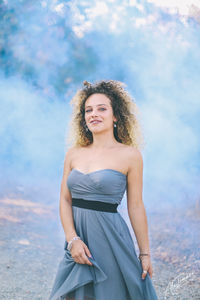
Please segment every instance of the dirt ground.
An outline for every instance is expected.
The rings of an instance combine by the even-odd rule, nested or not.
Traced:
[[[0,265],[1,269],[0,276],[0,299],[13,300],[31,299],[32,300],[47,300],[50,294],[58,264],[63,256],[64,236],[60,223],[58,213],[58,206],[50,204],[42,204],[40,203],[11,195],[8,197],[1,197],[0,202]],[[198,206],[185,210],[177,210],[172,214],[170,209],[163,212],[148,212],[148,221],[153,270],[154,271],[152,280],[160,300],[181,300],[200,299],[200,241],[199,237],[200,221],[200,211]]]

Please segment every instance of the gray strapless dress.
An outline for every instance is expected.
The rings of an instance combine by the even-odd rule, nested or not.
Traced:
[[[119,212],[115,213],[94,210],[72,206],[75,228],[77,235],[86,243],[93,257],[88,259],[93,263],[93,266],[76,263],[67,249],[67,240],[64,241],[64,256],[59,265],[49,300],[62,300],[66,299],[81,300],[158,300],[155,289],[152,283],[149,272],[144,280],[141,279],[142,270],[142,266],[137,256],[134,243],[127,224]],[[85,174],[76,169],[72,169],[67,180],[67,185],[73,198],[81,198],[93,201],[100,201],[120,204],[126,189],[127,181],[126,175],[116,170],[110,169],[105,169],[99,170]]]

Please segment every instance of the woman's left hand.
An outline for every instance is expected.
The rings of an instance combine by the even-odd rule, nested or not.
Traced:
[[[142,268],[143,272],[145,269],[149,274],[152,279],[153,271],[153,270],[150,257],[148,256],[144,256],[140,258],[141,266],[142,264]],[[146,279],[145,278],[147,274],[148,273],[143,273],[142,271],[142,279]]]

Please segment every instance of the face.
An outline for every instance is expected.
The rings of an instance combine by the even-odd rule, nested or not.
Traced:
[[[99,132],[105,130],[113,130],[113,122],[116,122],[117,120],[114,116],[110,100],[106,95],[98,93],[90,95],[85,103],[85,121],[87,126],[91,132]]]

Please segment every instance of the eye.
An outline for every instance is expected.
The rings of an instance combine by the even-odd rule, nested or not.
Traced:
[[[91,111],[91,109],[88,109],[85,111],[86,113]],[[99,110],[102,110],[103,111],[107,109],[103,108],[99,108]]]

